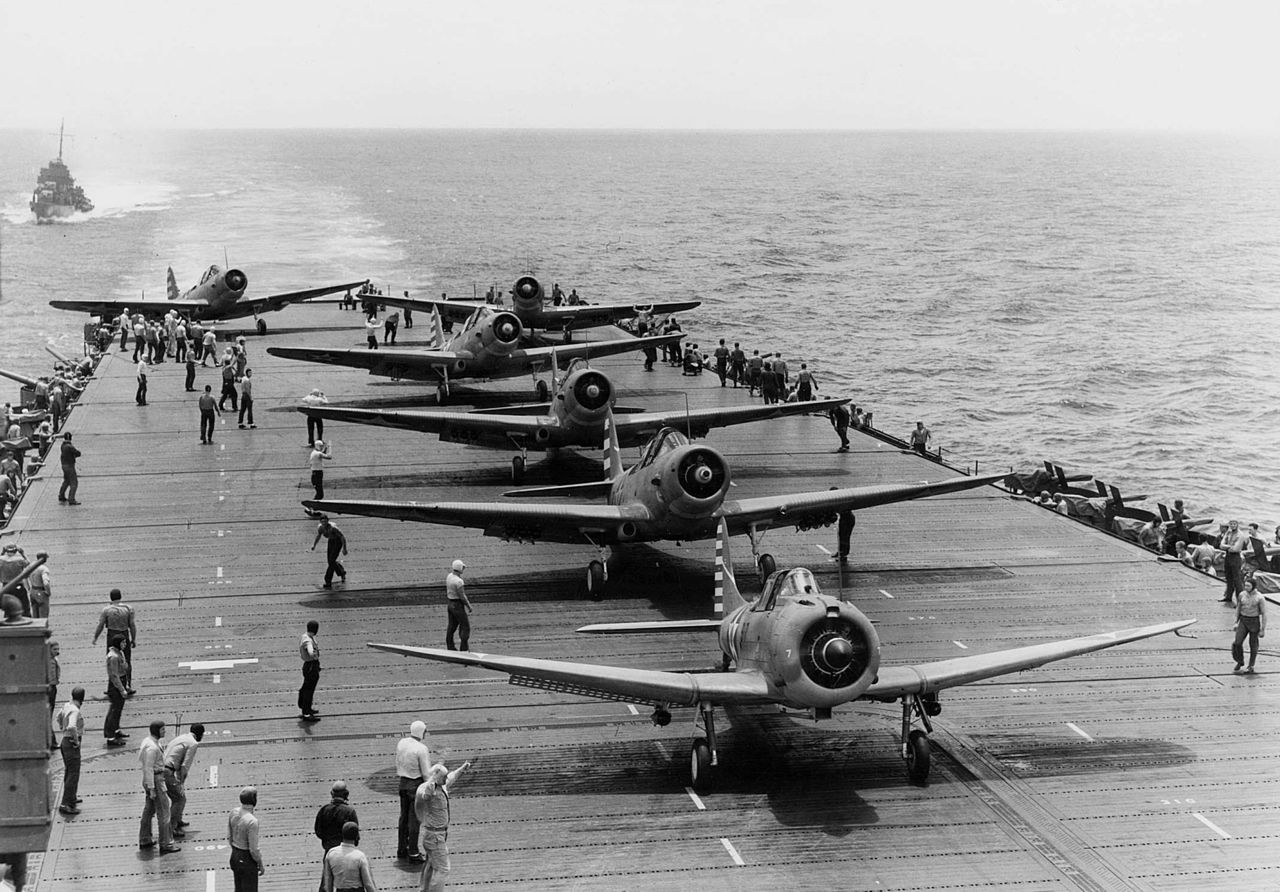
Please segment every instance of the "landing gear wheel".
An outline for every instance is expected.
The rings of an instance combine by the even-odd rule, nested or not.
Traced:
[[[601,600],[603,597],[605,580],[605,568],[601,561],[595,560],[590,562],[587,569],[587,586],[588,594],[595,600]]]
[[[705,739],[698,739],[693,744],[690,759],[690,778],[692,788],[701,795],[710,791],[712,784],[711,750]]]
[[[777,566],[774,557],[768,553],[764,553],[759,559],[759,569],[761,578],[766,579],[777,570]]]
[[[448,394],[447,389],[443,384],[437,386],[437,397],[438,405],[446,405]]]
[[[257,330],[259,335],[265,335],[267,332],[267,325],[265,320],[258,319],[257,322]]]
[[[522,483],[524,479],[525,469],[525,459],[521,456],[514,456],[512,460],[512,479],[513,483],[518,485]]]
[[[923,783],[927,778],[930,772],[931,752],[928,736],[924,731],[916,729],[911,731],[908,737],[906,752],[907,771],[909,779],[916,783]]]
[[[547,382],[543,380],[538,380],[535,385],[535,393],[537,400],[541,402],[549,400],[549,388]]]

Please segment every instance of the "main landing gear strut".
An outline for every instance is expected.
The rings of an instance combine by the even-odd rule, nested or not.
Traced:
[[[760,528],[755,524],[751,524],[747,531],[751,545],[753,559],[759,572],[762,583],[777,569],[776,562],[772,554],[759,552],[759,546],[763,539],[765,530]]]
[[[690,761],[690,777],[692,789],[699,793],[708,793],[712,786],[714,771],[718,766],[718,753],[714,723],[714,707],[711,703],[700,702],[697,707],[699,712],[694,726],[706,736],[696,736],[692,746]]]
[[[932,731],[930,717],[940,715],[942,708],[935,694],[913,694],[902,697],[901,753],[906,763],[908,778],[915,783],[924,783],[928,777],[931,765],[931,748],[928,736]],[[911,728],[914,717],[918,717],[925,730]]]
[[[599,558],[590,562],[587,567],[586,582],[587,592],[591,599],[598,601],[603,598],[605,586],[608,580],[608,564],[609,550],[607,546],[596,544],[588,534],[587,539],[598,550]]]

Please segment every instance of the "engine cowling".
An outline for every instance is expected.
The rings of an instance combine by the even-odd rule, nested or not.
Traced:
[[[596,370],[584,369],[573,372],[562,389],[563,410],[565,417],[578,424],[590,425],[600,422],[613,402],[614,389],[607,376]]]
[[[683,446],[671,452],[665,459],[658,477],[663,503],[671,514],[684,518],[693,519],[709,516],[722,502],[730,483],[728,467],[723,457],[713,449],[700,446]]]
[[[232,269],[225,272],[224,281],[229,290],[242,293],[246,290],[248,283],[247,275],[242,271],[238,269]]]
[[[217,278],[209,285],[210,291],[207,295],[207,300],[211,307],[218,309],[227,307],[235,303],[242,296],[248,285],[247,275],[239,269],[230,269]]]
[[[517,346],[523,330],[519,318],[513,313],[501,312],[493,314],[479,331],[480,345],[485,351],[500,355],[508,355],[514,351]]]
[[[518,310],[529,311],[540,310],[544,300],[544,292],[538,280],[532,276],[521,276],[516,282],[512,290],[513,304]]]
[[[879,665],[880,644],[874,627],[865,615],[850,605],[822,594],[792,602],[775,625],[771,646],[773,669],[780,688],[785,691],[789,703],[797,707],[827,709],[854,700],[874,682]]]

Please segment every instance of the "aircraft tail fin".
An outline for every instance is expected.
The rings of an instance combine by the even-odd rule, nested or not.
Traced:
[[[180,291],[176,282],[175,273],[170,265],[167,274],[167,292],[169,300],[177,300],[180,296]]]
[[[603,469],[607,479],[611,481],[620,478],[624,472],[622,461],[621,449],[614,421],[612,410],[606,412],[605,423],[605,436],[603,446]]]
[[[433,347],[442,349],[445,345],[445,338],[440,314],[437,308],[433,307],[432,311],[433,341]]]
[[[714,603],[714,613],[717,620],[723,619],[726,612],[730,612],[747,603],[737,587],[730,550],[729,535],[725,519],[721,518],[718,525],[715,562],[715,579],[716,583]]]

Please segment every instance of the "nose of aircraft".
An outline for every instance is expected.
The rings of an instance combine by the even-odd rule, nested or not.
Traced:
[[[513,316],[505,314],[495,321],[493,328],[494,333],[498,340],[504,343],[511,343],[517,340],[520,334],[520,326],[518,320]]]
[[[231,269],[225,275],[225,281],[228,288],[235,291],[243,291],[247,286],[247,276],[241,271],[237,269]]]

